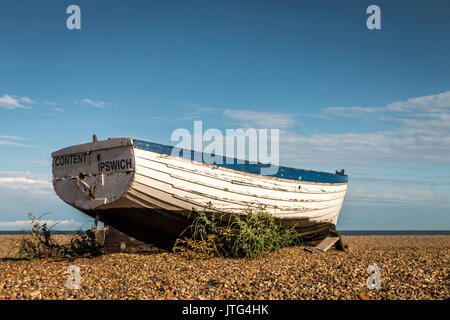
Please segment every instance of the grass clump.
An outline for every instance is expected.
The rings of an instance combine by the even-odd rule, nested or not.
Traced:
[[[208,258],[216,255],[221,256],[241,258],[256,258],[285,247],[301,244],[301,238],[294,228],[283,227],[276,223],[273,217],[260,206],[256,209],[248,208],[243,213],[219,214],[210,204],[202,211],[192,211],[190,217],[194,216],[192,223],[185,231],[189,236],[177,239],[173,248],[173,252],[181,252],[188,258]]]
[[[58,244],[52,237],[51,230],[54,225],[48,228],[47,223],[40,224],[40,218],[35,218],[33,214],[29,212],[29,218],[32,224],[32,229],[28,232],[28,236],[23,237],[18,243],[19,249],[19,258],[30,260],[52,257],[57,257],[66,258],[84,255],[98,255],[101,251],[100,245],[93,239],[87,236],[85,232],[79,230],[74,238],[72,238],[68,244]]]
[[[88,236],[84,231],[78,230],[76,236],[70,240],[69,244],[65,245],[60,245],[58,250],[56,254],[57,257],[66,258],[88,255],[92,256],[96,256],[101,254],[101,245],[93,238]]]

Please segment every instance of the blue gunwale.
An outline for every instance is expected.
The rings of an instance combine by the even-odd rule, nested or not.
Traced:
[[[312,182],[325,183],[348,183],[348,176],[344,175],[308,170],[293,168],[282,166],[278,166],[278,170],[276,174],[272,175],[265,175],[263,176],[273,177],[291,180]],[[190,153],[190,158],[193,162],[200,158],[203,163],[208,163],[204,160],[203,153],[177,148],[172,146],[168,146],[156,143],[135,139],[133,139],[133,143],[136,148],[142,149],[154,152],[168,155],[172,155],[175,148],[176,154],[182,154],[178,151],[183,151],[183,157]],[[218,156],[222,159],[221,163],[213,163],[212,165],[218,166],[238,171],[255,174],[262,175],[261,168],[268,167],[271,165],[259,163],[252,163],[248,161],[244,161],[244,163],[237,163],[237,158],[229,158],[228,162],[233,162],[228,164],[225,156]]]

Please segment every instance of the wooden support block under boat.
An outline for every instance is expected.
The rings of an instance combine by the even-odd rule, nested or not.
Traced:
[[[156,245],[146,243],[138,240],[116,229],[111,226],[107,226],[103,228],[98,228],[92,229],[87,231],[88,236],[95,240],[98,244],[102,246],[102,253],[106,254],[111,253],[125,252],[134,253],[145,253],[160,252],[160,249],[155,246]]]
[[[339,237],[326,237],[316,248],[316,249],[324,252],[328,251],[338,240],[339,242]]]
[[[319,244],[312,248],[305,248],[305,251],[312,253],[324,252],[328,251],[333,245],[337,250],[346,252],[348,247],[343,241],[342,236],[333,228],[329,230],[329,235],[322,240]]]

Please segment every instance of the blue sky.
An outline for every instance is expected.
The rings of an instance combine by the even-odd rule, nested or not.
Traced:
[[[193,120],[202,120],[204,128],[280,128],[281,164],[309,169],[329,171],[344,168],[349,176],[349,189],[338,223],[339,229],[450,229],[450,3],[446,1],[132,1],[3,1],[0,5],[0,229],[23,229],[28,212],[39,214],[50,212],[46,218],[60,222],[59,229],[72,229],[91,220],[58,199],[51,186],[51,152],[66,146],[90,141],[94,132],[100,138],[128,136],[169,144],[172,131],[178,128],[193,130]],[[75,3],[81,8],[81,30],[68,30],[66,8]],[[368,30],[366,8],[375,3],[381,8],[381,30]]]

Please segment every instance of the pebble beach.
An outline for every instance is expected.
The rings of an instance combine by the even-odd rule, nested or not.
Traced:
[[[17,259],[17,248],[15,244],[21,236],[1,235],[0,240],[0,299],[50,299],[54,300],[77,299],[133,299],[156,300],[160,299],[229,300],[241,299],[246,300],[262,299],[287,300],[360,299],[364,300],[381,299],[421,300],[450,299],[450,236],[344,236],[344,241],[348,246],[347,252],[332,250],[327,252],[313,253],[306,251],[304,246],[286,248],[257,259],[235,259],[218,257],[201,260],[190,260],[171,252],[105,254],[97,257],[84,257],[65,259],[52,258],[30,261]],[[80,270],[80,289],[67,288],[68,266],[77,265]],[[379,268],[379,288],[368,289],[368,280],[372,275],[366,271],[372,264]],[[68,241],[71,236],[58,234],[58,241]]]

